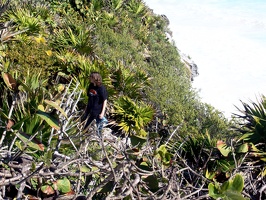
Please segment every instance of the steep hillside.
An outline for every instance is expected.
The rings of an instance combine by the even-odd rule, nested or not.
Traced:
[[[43,77],[49,78],[49,83],[57,84],[60,78],[68,81],[72,78],[81,83],[79,87],[82,91],[86,102],[85,90],[88,84],[87,76],[91,70],[97,70],[101,72],[110,94],[110,103],[121,96],[128,96],[133,99],[143,100],[155,108],[159,117],[173,125],[183,124],[184,130],[195,126],[195,122],[205,117],[199,117],[207,109],[209,114],[223,116],[208,105],[202,104],[197,94],[191,87],[191,76],[193,68],[181,59],[177,48],[169,36],[171,32],[168,27],[169,22],[166,16],[155,15],[141,0],[123,1],[87,1],[83,0],[45,1],[24,1],[20,3],[14,0],[10,2],[9,9],[2,18],[3,24],[12,21],[5,29],[6,34],[13,34],[14,38],[3,35],[5,52],[1,57],[10,63],[10,70],[17,69],[23,77],[28,71],[41,73]]]

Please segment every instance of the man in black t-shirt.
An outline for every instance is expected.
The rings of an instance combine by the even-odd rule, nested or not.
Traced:
[[[107,100],[108,96],[106,89],[104,85],[102,85],[102,79],[101,75],[97,72],[92,72],[89,78],[90,80],[90,84],[87,91],[88,98],[88,102],[86,110],[83,118],[85,119],[89,116],[89,117],[84,127],[84,129],[88,129],[87,128],[91,123],[95,118],[98,129],[102,128],[103,123],[107,123],[107,119],[104,117],[107,104]]]

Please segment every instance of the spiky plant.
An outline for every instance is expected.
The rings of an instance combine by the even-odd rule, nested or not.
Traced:
[[[64,29],[60,29],[56,31],[52,42],[51,43],[56,50],[69,49],[67,50],[72,51],[83,55],[92,56],[94,47],[92,34],[93,28],[94,27],[89,25],[83,24],[84,25],[79,24],[73,25],[75,24],[69,25],[65,24],[68,26]]]
[[[266,100],[265,96],[262,96],[260,100],[256,103],[251,101],[251,104],[248,104],[242,101],[243,109],[239,108],[238,109],[241,114],[235,114],[237,117],[241,119],[243,123],[240,124],[240,128],[236,129],[245,135],[243,137],[245,141],[253,142],[252,143],[254,144],[263,143],[265,144],[266,140]],[[263,151],[265,151],[266,150],[266,146],[264,145],[263,146]]]
[[[146,9],[145,4],[141,1],[143,0],[133,0],[129,2],[128,7],[129,11],[135,14],[136,15],[144,15],[146,13]]]
[[[147,133],[145,132],[144,127],[152,120],[154,112],[153,108],[150,106],[141,102],[135,102],[131,99],[129,97],[123,96],[122,95],[114,104],[114,111],[112,112],[112,116],[115,120],[118,127],[127,134],[136,134],[134,135],[145,137]]]
[[[143,93],[144,88],[149,87],[151,78],[149,77],[145,71],[141,70],[133,71],[133,70],[126,67],[120,62],[119,64],[118,62],[118,69],[114,72],[115,82],[113,83],[115,88],[116,88],[120,95],[124,95],[129,97],[133,99],[141,99]]]
[[[37,33],[39,33],[41,29],[41,25],[42,21],[39,17],[38,19],[38,15],[30,12],[29,10],[21,8],[16,8],[8,11],[7,14],[10,20],[12,20],[17,25],[19,30],[22,30],[27,29],[30,34]]]

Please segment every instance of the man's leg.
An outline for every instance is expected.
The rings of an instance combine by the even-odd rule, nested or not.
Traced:
[[[85,111],[81,117],[81,122],[85,121],[87,118],[90,112],[90,110],[88,106],[87,105]]]
[[[104,126],[104,125],[108,123],[108,121],[104,116],[101,120],[98,116],[96,119],[96,123],[98,131],[101,133],[102,129]]]
[[[84,127],[84,130],[88,128],[88,127],[95,118],[96,120],[96,116],[91,114],[90,115]]]

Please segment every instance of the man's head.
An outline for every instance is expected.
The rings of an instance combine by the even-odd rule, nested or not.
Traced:
[[[101,75],[97,72],[92,72],[89,77],[91,83],[95,84],[93,85],[101,86],[102,84],[102,79]]]

